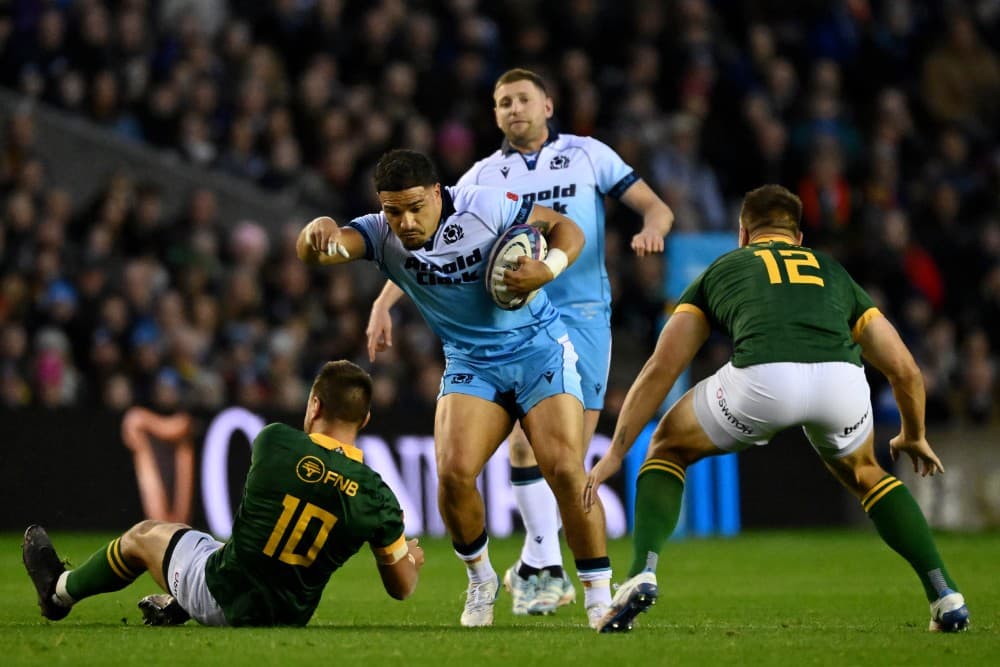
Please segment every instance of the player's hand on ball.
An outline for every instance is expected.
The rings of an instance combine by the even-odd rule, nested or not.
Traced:
[[[518,296],[526,295],[553,280],[552,270],[542,261],[533,259],[527,256],[521,256],[517,258],[518,266],[513,269],[507,269],[503,271],[503,283],[509,293]]]

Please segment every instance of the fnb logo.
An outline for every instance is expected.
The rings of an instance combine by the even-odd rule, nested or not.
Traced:
[[[312,455],[308,455],[299,460],[296,466],[296,475],[302,481],[308,483],[314,483],[320,481],[326,471],[324,462],[320,459]]]
[[[526,203],[533,203],[537,202],[550,207],[560,213],[566,214],[567,206],[555,200],[562,198],[574,197],[576,193],[576,184],[574,183],[567,186],[556,185],[549,189],[544,190],[532,193],[526,193],[521,195]]]

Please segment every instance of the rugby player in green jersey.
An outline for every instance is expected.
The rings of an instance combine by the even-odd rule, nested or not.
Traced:
[[[402,511],[396,497],[376,472],[362,463],[362,452],[354,445],[358,431],[368,422],[372,385],[369,374],[347,360],[326,363],[315,379],[307,403],[303,431],[278,423],[268,425],[254,438],[251,465],[230,541],[224,544],[186,525],[152,520],[142,521],[98,551],[76,569],[66,571],[44,529],[34,524],[27,529],[22,549],[23,561],[38,593],[38,603],[45,618],[56,621],[65,617],[76,602],[93,595],[122,589],[146,571],[167,594],[148,596],[139,603],[147,624],[178,624],[191,617],[204,625],[305,625],[313,615],[330,576],[367,542],[373,552],[384,587],[391,597],[403,600],[413,593],[425,557],[416,540],[405,541]]]
[[[905,452],[921,476],[945,472],[924,434],[925,389],[918,366],[894,328],[840,264],[827,254],[801,246],[801,200],[782,186],[767,185],[747,193],[740,213],[739,248],[718,258],[683,293],[654,350],[627,394],[608,452],[591,470],[584,493],[585,506],[595,499],[597,487],[620,468],[623,457],[664,400],[671,387],[716,326],[733,339],[733,356],[718,372],[697,384],[672,406],[658,424],[637,480],[632,562],[628,579],[618,590],[599,628],[603,632],[629,631],[636,615],[652,606],[658,594],[655,572],[658,554],[677,524],[687,467],[705,457],[766,445],[779,430],[799,425],[830,472],[857,497],[885,543],[910,563],[920,580],[931,608],[931,631],[962,631],[969,625],[969,611],[939,554],[924,515],[904,484],[876,463],[869,387],[865,379],[862,357],[888,378],[901,416],[901,432],[889,441],[892,459]]]

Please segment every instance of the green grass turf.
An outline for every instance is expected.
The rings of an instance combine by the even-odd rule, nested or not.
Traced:
[[[126,590],[85,600],[65,620],[52,624],[40,618],[33,589],[20,561],[20,535],[0,533],[0,665],[239,665],[270,666],[351,664],[463,666],[632,665],[909,665],[1000,665],[1000,533],[938,536],[939,546],[969,602],[973,621],[971,631],[957,636],[927,633],[929,614],[919,583],[906,564],[882,544],[873,531],[752,533],[732,539],[671,541],[660,560],[660,601],[627,635],[598,635],[587,628],[582,604],[562,609],[556,616],[541,618],[513,617],[506,593],[499,600],[494,628],[464,629],[458,626],[465,577],[446,540],[424,540],[428,559],[416,595],[404,603],[385,596],[368,553],[362,552],[333,578],[321,605],[307,628],[249,629],[204,628],[193,623],[173,628],[143,627],[135,605],[140,596],[156,591],[151,579],[145,576]],[[54,532],[52,536],[60,555],[78,564],[113,536]],[[501,573],[517,556],[520,541],[493,540],[491,559]],[[622,574],[631,554],[628,541],[615,541],[610,544],[610,554]]]

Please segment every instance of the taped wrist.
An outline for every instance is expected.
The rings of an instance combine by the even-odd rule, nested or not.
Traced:
[[[558,248],[550,248],[547,253],[546,257],[542,261],[553,272],[553,280],[560,275],[569,264],[569,259],[565,252]]]

